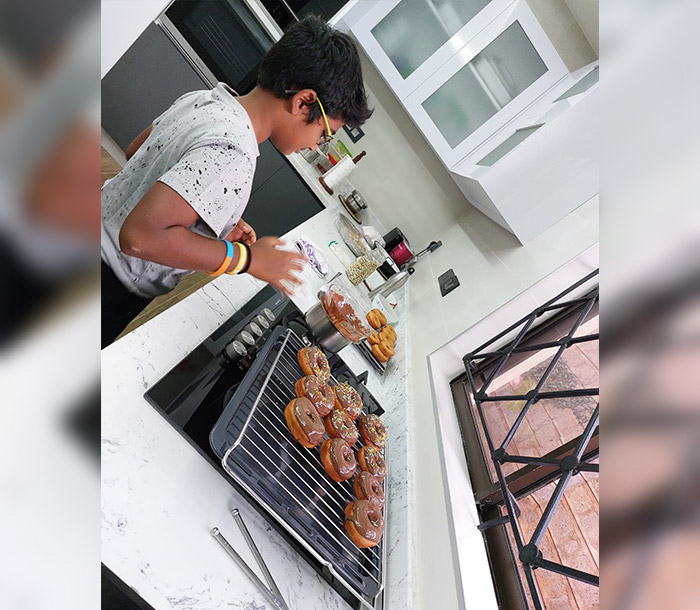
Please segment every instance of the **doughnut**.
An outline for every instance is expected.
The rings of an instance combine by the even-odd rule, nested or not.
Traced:
[[[381,326],[382,326],[386,325],[387,321],[385,314],[379,309],[376,309],[377,315]]]
[[[314,447],[320,443],[323,439],[324,431],[323,421],[313,404],[306,398],[302,397],[293,399],[286,406],[284,414],[287,425],[294,438],[305,447],[310,448]]]
[[[384,521],[380,510],[367,500],[359,499],[347,505],[345,512],[345,528],[354,544],[361,548],[367,548],[375,546],[380,542],[384,528]]]
[[[359,421],[359,431],[365,444],[375,447],[381,450],[385,446],[387,438],[387,432],[386,427],[382,420],[374,414],[362,416]]]
[[[357,464],[355,456],[349,444],[340,438],[332,438],[323,442],[320,453],[320,458],[323,466],[330,478],[337,482],[348,480],[352,477],[357,468]]]
[[[381,328],[381,324],[377,309],[373,309],[367,314],[366,318],[369,323],[375,330]]]
[[[370,345],[375,345],[379,343],[380,339],[376,331],[373,330],[367,339]]]
[[[304,397],[308,399],[313,403],[321,417],[327,416],[331,411],[335,403],[335,397],[333,389],[314,375],[310,375],[298,380],[295,384],[295,392],[298,397]]]
[[[393,347],[389,342],[385,341],[381,341],[378,346],[380,351],[387,357],[387,359],[392,357],[395,353]]]
[[[346,383],[339,383],[333,387],[335,394],[335,408],[346,411],[353,420],[360,416],[362,411],[362,401],[358,392],[350,385]]]
[[[341,438],[351,446],[357,442],[359,435],[357,428],[354,422],[347,412],[334,408],[328,416],[324,420],[325,430],[331,438]]]
[[[326,384],[330,378],[330,368],[327,360],[321,349],[315,346],[302,348],[297,355],[300,366],[306,376],[314,375],[318,377]]]
[[[375,357],[379,362],[384,363],[388,361],[389,357],[384,355],[384,354],[381,350],[379,345],[373,345],[371,349],[372,349],[372,352]]]
[[[397,335],[395,330],[392,325],[387,325],[381,330],[388,333],[390,333],[394,341],[395,342],[397,338]]]
[[[385,502],[385,495],[380,481],[368,472],[364,471],[360,471],[355,477],[353,481],[353,488],[357,498],[367,500],[377,508],[381,509]]]
[[[386,465],[381,453],[376,447],[368,446],[363,446],[358,453],[358,462],[362,470],[368,472],[376,477],[380,480],[383,480],[386,474]]]

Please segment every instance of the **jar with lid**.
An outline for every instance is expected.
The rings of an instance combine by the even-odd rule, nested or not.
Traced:
[[[346,274],[350,282],[354,285],[358,285],[369,277],[380,266],[383,261],[378,260],[380,257],[378,253],[372,251],[368,254],[358,257],[346,271]]]

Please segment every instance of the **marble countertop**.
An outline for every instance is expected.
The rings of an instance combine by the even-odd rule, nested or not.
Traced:
[[[238,506],[290,609],[327,610],[348,608],[347,604],[313,569],[145,400],[142,394],[253,296],[264,285],[253,278],[222,276],[102,351],[102,562],[156,609],[181,608],[201,610],[226,607],[258,609],[270,607],[264,596],[208,534],[216,526],[253,569],[263,578],[229,511]],[[354,345],[346,348],[339,354],[356,374],[369,369],[367,386],[385,410],[384,419],[391,435],[388,453],[387,567],[385,578],[385,607],[391,610],[414,607],[414,547],[410,496],[412,481],[409,455],[408,362],[409,343],[405,288],[396,294],[399,314],[397,350],[384,377],[376,373]],[[341,207],[336,197],[328,196],[319,185],[313,169],[295,155],[290,159],[328,208],[284,236],[290,242],[303,235],[322,246],[338,237],[334,224]],[[315,302],[317,290],[325,281],[308,270],[304,273],[305,285],[291,299],[303,312]],[[339,262],[328,253],[329,277],[341,269]],[[351,191],[352,186],[345,182],[339,192]],[[379,224],[366,214],[367,223]]]

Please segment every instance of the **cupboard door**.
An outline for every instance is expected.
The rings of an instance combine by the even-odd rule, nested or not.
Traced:
[[[452,167],[488,138],[502,128],[549,89],[569,73],[529,8],[523,1],[507,10],[419,87],[405,102],[405,106],[437,153],[448,167]]]
[[[376,4],[352,29],[359,42],[392,88],[399,99],[403,99],[491,21],[516,0],[387,0]]]

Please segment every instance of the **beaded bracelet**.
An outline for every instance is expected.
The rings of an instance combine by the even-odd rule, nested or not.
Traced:
[[[207,272],[207,274],[213,277],[217,277],[224,273],[228,267],[233,257],[233,244],[226,240],[222,240],[226,245],[226,255],[224,260],[222,264],[216,271],[212,272]]]

